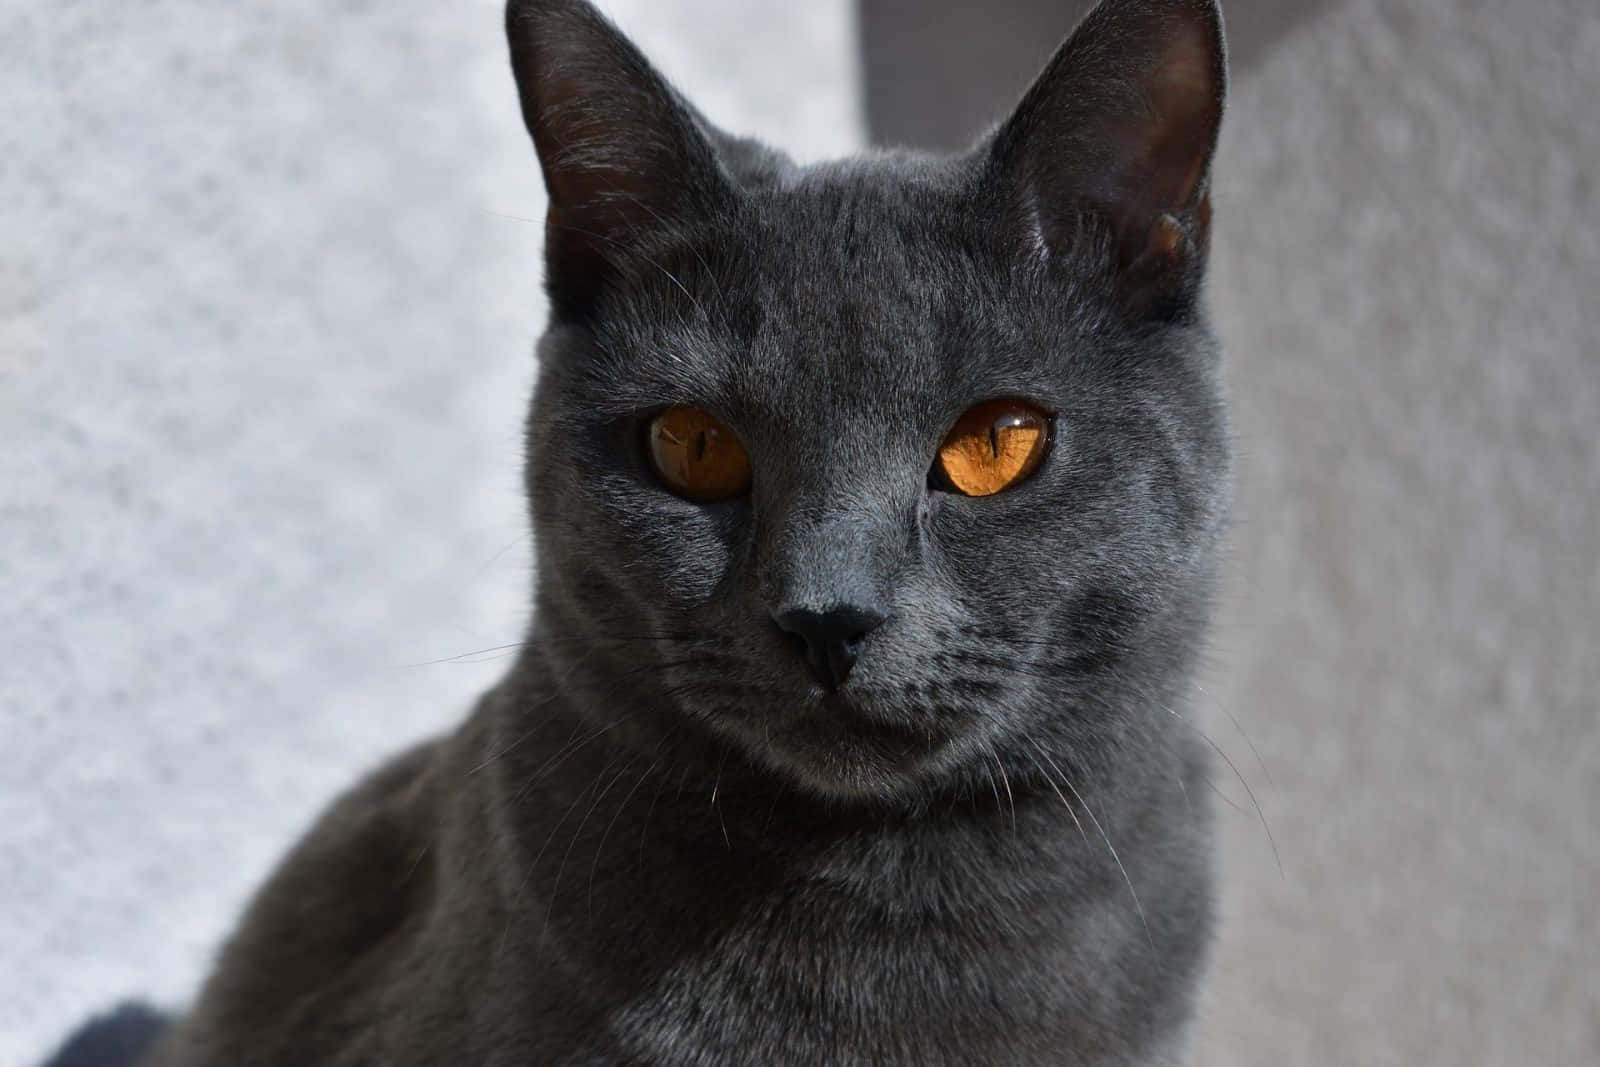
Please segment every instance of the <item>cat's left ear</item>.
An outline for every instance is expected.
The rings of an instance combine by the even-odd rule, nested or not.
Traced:
[[[585,0],[510,0],[505,14],[512,64],[525,123],[535,143],[549,196],[546,232],[547,286],[557,313],[583,317],[601,290],[618,280],[647,230],[672,227],[696,213],[711,213],[729,194],[729,186],[702,122],[638,50]]]
[[[1011,213],[1032,243],[1051,250],[1072,247],[1087,234],[1110,235],[1115,264],[1129,300],[1142,311],[1170,306],[1171,297],[1189,292],[1203,271],[1210,225],[1209,172],[1222,118],[1226,83],[1226,57],[1221,15],[1215,0],[1102,0],[1058,51],[1010,117],[985,145],[988,174],[998,182]]]

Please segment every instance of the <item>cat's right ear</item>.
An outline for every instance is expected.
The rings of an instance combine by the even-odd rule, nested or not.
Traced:
[[[506,17],[511,59],[524,119],[536,147],[549,198],[546,226],[546,281],[556,314],[580,318],[587,314],[599,294],[623,272],[644,231],[671,227],[695,213],[710,213],[729,190],[719,162],[694,113],[642,55],[611,23],[583,0],[509,0]]]

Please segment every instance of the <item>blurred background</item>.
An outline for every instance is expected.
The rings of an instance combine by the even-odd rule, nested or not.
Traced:
[[[529,546],[518,486],[519,430],[543,309],[539,286],[542,191],[504,58],[499,2],[60,0],[0,10],[0,804],[0,1064],[34,1063],[84,1018],[130,996],[180,1006],[249,890],[331,795],[392,750],[453,723],[499,671],[525,623]],[[1600,609],[1600,5],[1578,0],[1224,0],[1234,61],[1231,104],[1217,171],[1212,303],[1227,350],[1240,462],[1230,579],[1200,710],[1218,748],[1224,922],[1197,1039],[1200,1065],[1600,1063]],[[600,4],[714,120],[815,160],[877,143],[961,147],[1005,111],[1088,4],[1082,0],[612,0]]]

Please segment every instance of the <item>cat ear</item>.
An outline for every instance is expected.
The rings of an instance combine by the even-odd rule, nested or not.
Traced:
[[[1147,309],[1196,282],[1203,268],[1210,218],[1208,178],[1222,117],[1226,78],[1225,46],[1220,12],[1214,0],[1103,0],[1060,48],[1014,112],[988,143],[989,159],[1031,241],[1052,250],[1068,247],[1089,231],[1109,233],[1117,267],[1131,297]]]
[[[597,295],[626,265],[644,230],[669,227],[696,213],[709,213],[728,190],[718,159],[696,115],[625,37],[584,0],[509,0],[506,17],[511,59],[525,123],[534,141],[549,196],[546,230],[547,285],[557,312],[581,316]]]

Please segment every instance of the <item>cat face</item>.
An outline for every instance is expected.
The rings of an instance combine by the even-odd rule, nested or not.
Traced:
[[[1162,697],[1193,655],[1223,502],[1226,452],[1210,338],[1196,308],[1209,220],[1204,179],[1221,111],[1221,32],[1210,3],[1106,3],[1066,45],[1008,122],[970,156],[942,161],[894,154],[800,170],[770,151],[716,132],[670,91],[611,26],[580,3],[525,3],[510,13],[514,63],[549,189],[548,278],[554,312],[529,425],[529,479],[538,548],[540,628],[553,658],[605,713],[710,735],[811,792],[837,798],[888,797],[990,766],[1025,765],[1068,739],[1092,747],[1124,728],[1133,703]],[[952,470],[952,462],[1007,466],[989,484]]]

